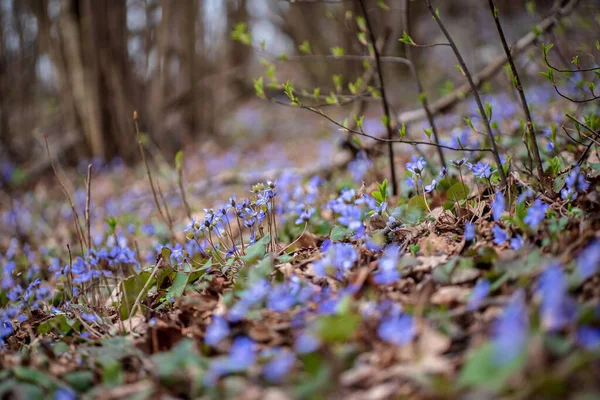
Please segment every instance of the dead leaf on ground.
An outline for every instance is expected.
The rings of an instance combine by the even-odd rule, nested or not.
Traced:
[[[451,305],[461,303],[463,303],[468,295],[470,294],[471,290],[467,288],[463,288],[459,286],[444,286],[446,287],[441,287],[432,295],[431,299],[431,303],[435,305]]]

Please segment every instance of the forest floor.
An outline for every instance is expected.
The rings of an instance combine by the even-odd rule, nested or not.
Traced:
[[[398,146],[395,163],[400,174],[399,195],[392,195],[382,150],[371,148],[337,169],[327,166],[339,160],[338,133],[308,122],[301,131],[277,123],[276,129],[259,126],[250,111],[241,118],[243,144],[226,151],[208,142],[170,163],[146,142],[155,196],[145,168],[93,162],[91,182],[86,180],[87,162],[75,171],[58,171],[76,214],[60,189],[56,176],[50,176],[26,193],[10,190],[15,171],[5,167],[2,183],[9,196],[3,196],[0,232],[0,398],[112,399],[229,398],[247,399],[330,398],[361,399],[414,398],[600,398],[600,234],[600,161],[595,145],[580,167],[573,167],[586,147],[563,134],[563,127],[580,141],[588,140],[564,113],[597,115],[599,109],[570,109],[544,89],[535,90],[533,104],[546,173],[552,188],[544,191],[521,166],[527,155],[518,127],[518,107],[508,95],[485,96],[493,108],[497,132],[510,132],[499,139],[508,170],[509,187],[499,190],[499,178],[492,162],[473,152],[446,152],[447,169],[439,168],[437,154],[426,147]],[[476,146],[485,140],[456,114],[439,122],[448,143]],[[406,137],[423,135],[419,125],[411,126]],[[363,124],[376,132],[382,125],[371,119]]]

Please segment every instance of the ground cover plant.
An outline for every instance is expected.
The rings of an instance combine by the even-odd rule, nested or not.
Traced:
[[[245,23],[237,24],[231,36],[263,56],[264,76],[253,79],[257,96],[275,110],[291,107],[297,115],[313,114],[331,123],[348,151],[335,158],[329,145],[325,163],[314,161],[286,169],[278,159],[268,170],[254,171],[250,165],[271,163],[283,148],[266,146],[254,158],[234,152],[191,154],[179,152],[172,162],[157,163],[138,123],[144,116],[132,111],[131,141],[137,142],[142,163],[135,169],[116,163],[92,162],[65,174],[53,159],[52,142],[45,141],[53,182],[28,191],[19,190],[19,167],[4,165],[0,179],[4,193],[0,242],[0,397],[5,398],[270,398],[331,398],[374,399],[401,398],[598,398],[600,366],[600,197],[600,136],[598,40],[580,44],[567,65],[549,33],[560,28],[565,36],[583,28],[579,0],[557,1],[547,15],[539,17],[529,33],[512,44],[506,39],[501,14],[493,0],[481,2],[482,19],[495,28],[492,40],[503,52],[480,71],[470,69],[435,1],[423,0],[442,41],[428,44],[415,43],[408,21],[413,1],[403,1],[406,31],[398,38],[376,37],[373,13],[384,12],[392,2],[358,0],[345,23],[356,25],[359,54],[335,46],[329,54],[317,54],[306,41],[295,54],[272,55],[268,42],[256,42]],[[355,81],[333,75],[334,91],[302,88],[279,76],[278,64],[302,61],[361,62],[365,73]],[[426,96],[428,83],[415,63],[414,49],[445,48],[466,83],[434,101]],[[383,64],[400,64],[411,73],[421,110],[395,114]],[[206,177],[196,182],[186,170],[192,163],[205,163]],[[384,55],[388,40],[399,40],[405,49],[402,56]],[[484,83],[504,72],[504,85],[492,91]],[[365,113],[366,103],[376,107],[380,118]],[[339,116],[341,105],[352,105],[351,114]]]

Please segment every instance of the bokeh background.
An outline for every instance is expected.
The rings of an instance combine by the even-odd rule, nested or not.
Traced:
[[[20,168],[29,179],[41,176],[49,171],[42,133],[47,136],[57,159],[68,166],[92,159],[99,163],[115,160],[131,164],[139,161],[132,118],[132,111],[138,110],[141,129],[153,154],[169,161],[179,149],[201,149],[219,162],[218,153],[233,148],[221,162],[225,165],[273,143],[285,142],[294,149],[307,144],[321,143],[321,152],[310,152],[320,157],[328,157],[338,131],[317,117],[255,98],[252,79],[265,74],[261,59],[266,58],[277,64],[277,78],[281,83],[291,78],[297,87],[309,89],[320,87],[323,94],[333,91],[332,75],[341,74],[346,82],[354,81],[365,72],[360,62],[311,60],[282,62],[273,57],[284,52],[290,55],[299,54],[299,45],[309,40],[313,54],[329,54],[334,45],[344,48],[347,54],[363,54],[365,50],[357,40],[357,27],[353,17],[360,14],[357,2],[343,0],[326,2],[267,0],[0,0],[0,162]],[[437,1],[473,72],[502,52],[486,4],[480,0]],[[427,91],[432,99],[463,83],[463,78],[454,68],[455,61],[446,47],[437,47],[415,51]],[[547,13],[553,1],[498,0],[509,42],[514,42]],[[397,40],[404,31],[402,1],[385,1],[388,8],[383,11],[375,0],[369,3],[369,12],[378,37],[389,35],[385,55],[403,55],[403,45]],[[386,83],[395,112],[419,107],[408,68],[401,64],[385,64]],[[411,35],[418,44],[442,41],[441,34],[419,0],[411,3]],[[246,23],[256,46],[264,40],[266,53],[232,40],[231,33],[240,22]],[[579,37],[555,37],[558,49],[565,40],[571,46]],[[529,75],[532,80],[543,67],[532,61]],[[598,12],[594,0],[586,0],[581,8]],[[272,148],[268,152],[272,157],[294,157]],[[375,100],[366,114],[379,112],[380,106]],[[593,36],[593,30],[578,29],[576,34]],[[331,109],[332,114],[344,115],[344,109]]]

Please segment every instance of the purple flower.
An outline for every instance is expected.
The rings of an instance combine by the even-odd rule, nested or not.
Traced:
[[[580,172],[579,166],[576,166],[568,175],[565,181],[566,186],[561,191],[561,197],[565,200],[571,201],[577,198],[579,192],[584,192],[589,188],[590,184],[585,180],[585,176]]]
[[[280,382],[288,373],[294,365],[296,358],[294,354],[288,350],[279,350],[270,362],[265,366],[263,370],[263,374],[268,381],[273,383]]]
[[[486,279],[482,279],[476,284],[471,293],[467,302],[467,310],[472,311],[478,309],[483,301],[488,295],[490,291],[490,282]]]
[[[592,240],[588,245],[581,253],[577,259],[577,270],[579,277],[583,280],[587,279],[596,273],[600,264],[600,241],[596,240]]]
[[[497,192],[495,196],[494,200],[492,204],[492,212],[494,221],[498,221],[501,217],[502,214],[505,210],[505,200],[503,195],[501,192]]]
[[[464,237],[465,235],[465,240],[470,241],[474,239],[475,239],[476,234],[476,230],[475,225],[468,221],[465,225],[465,230]]]
[[[229,335],[230,331],[229,326],[227,322],[223,317],[214,315],[211,323],[208,327],[205,334],[205,343],[211,346],[215,346],[223,339]]]
[[[405,164],[408,171],[412,172],[415,175],[421,175],[427,163],[422,156],[418,158],[416,156],[412,156],[412,161]]]
[[[352,176],[353,182],[360,182],[366,174],[373,163],[369,159],[364,151],[360,151],[357,155],[355,159],[348,164],[348,169]]]
[[[405,314],[399,316],[393,315],[381,321],[377,331],[379,337],[383,340],[398,346],[401,346],[410,343],[413,339],[416,333],[416,328],[412,316]]]
[[[534,194],[532,190],[528,187],[525,191],[520,194],[517,199],[517,204],[521,204],[524,201],[534,196]]]
[[[439,179],[433,179],[430,185],[425,185],[424,190],[426,193],[430,193],[436,189],[438,182],[439,184]]]
[[[494,357],[497,363],[502,364],[508,363],[515,359],[524,349],[527,341],[529,323],[528,318],[527,311],[524,299],[525,295],[523,291],[519,290],[513,294],[509,303],[502,314],[495,322],[493,328],[493,335]]]
[[[242,370],[248,367],[254,363],[255,359],[255,348],[256,346],[254,341],[247,337],[243,336],[241,337],[237,337],[233,342],[229,354],[229,358],[233,366],[234,364],[237,368]]]
[[[319,348],[321,343],[317,337],[309,333],[304,332],[295,340],[294,348],[298,354],[304,354],[313,352]]]
[[[600,345],[600,329],[587,326],[582,326],[577,329],[577,343],[584,348],[590,350],[597,350]]]
[[[565,276],[559,264],[555,263],[544,270],[538,281],[537,288],[537,292],[541,299],[540,311],[542,324],[547,330],[552,331],[561,329],[571,322],[575,316],[575,306],[573,301],[568,295],[568,284]]]
[[[329,273],[334,274],[337,279],[342,279],[345,271],[350,269],[358,259],[358,255],[352,245],[345,243],[334,243],[328,247],[327,252],[323,258],[312,265],[318,277],[323,277],[329,274]]]
[[[533,205],[528,208],[527,213],[523,221],[533,229],[535,229],[544,219],[547,211],[550,206],[546,204],[540,199],[536,199]]]
[[[477,178],[484,179],[489,179],[494,171],[492,171],[492,169],[488,163],[477,162],[476,164],[467,164],[473,173],[473,175]]]
[[[81,315],[82,319],[87,322],[91,322],[89,323],[95,322],[98,318],[95,313],[90,313],[82,312]]]
[[[493,236],[494,234],[494,238],[493,240],[496,245],[501,245],[507,241],[508,239],[508,234],[501,227],[496,224],[492,227]]]
[[[516,234],[516,236],[511,239],[510,242],[510,246],[513,250],[517,251],[518,250],[523,246],[524,242],[523,238],[520,234]]]
[[[308,222],[312,216],[315,212],[315,209],[312,207],[307,207],[301,214],[297,220],[296,218],[295,224],[298,225]]]
[[[398,270],[398,263],[400,256],[400,250],[398,246],[394,244],[387,247],[378,261],[378,270],[373,277],[376,284],[385,285],[391,284],[399,280],[401,276]]]

